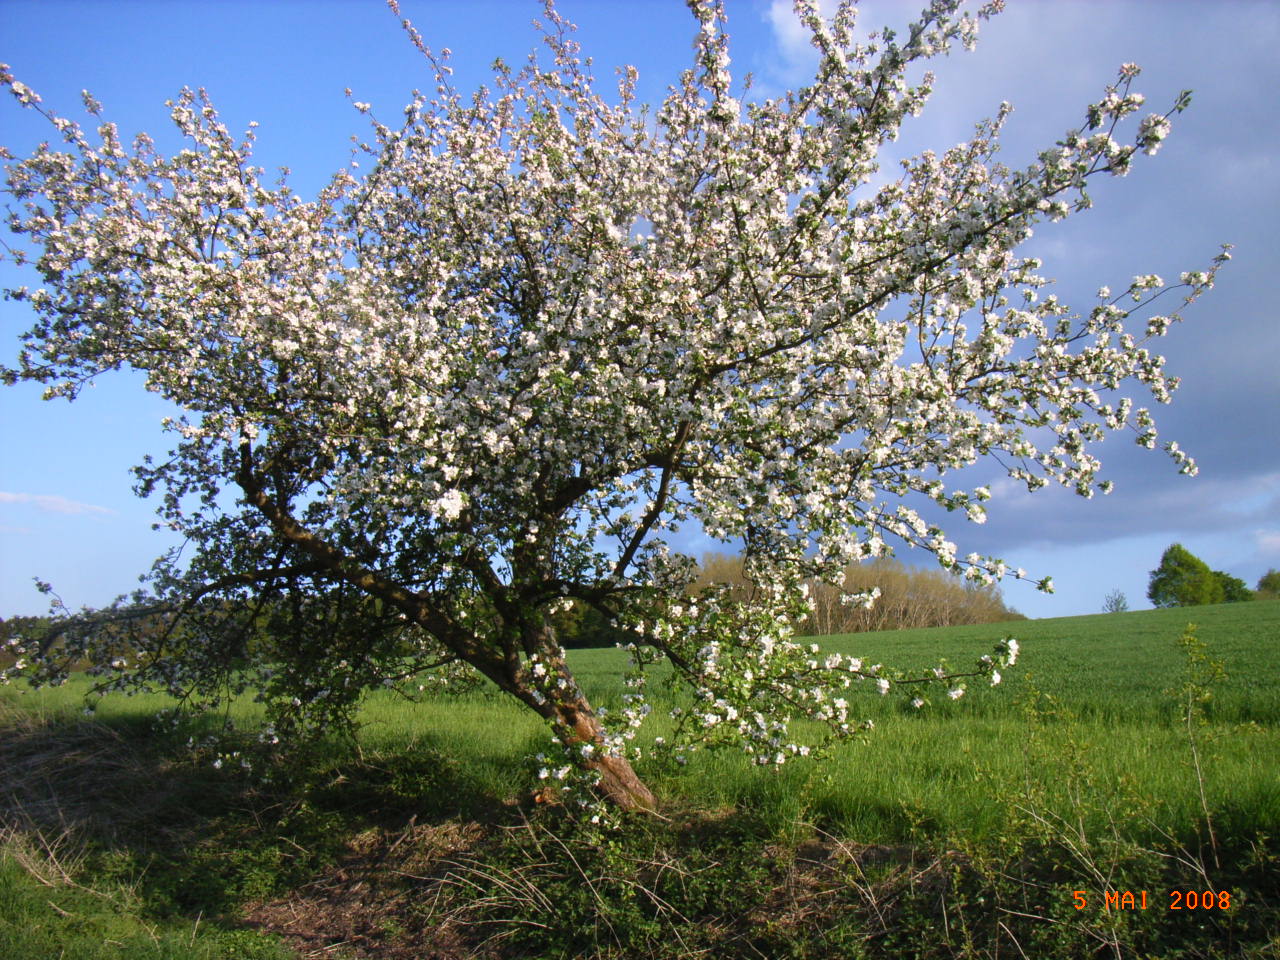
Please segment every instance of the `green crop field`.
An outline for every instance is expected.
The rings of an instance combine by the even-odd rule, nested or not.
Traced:
[[[218,956],[205,937],[241,936],[234,923],[340,862],[371,829],[387,837],[416,824],[477,833],[466,901],[455,871],[447,885],[422,864],[411,871],[456,918],[484,916],[475,956],[682,956],[653,925],[676,924],[709,956],[737,956],[705,918],[717,910],[689,892],[713,866],[748,899],[779,897],[779,876],[795,878],[798,851],[889,851],[905,851],[935,873],[954,854],[967,865],[911,891],[933,904],[893,913],[896,925],[923,937],[914,947],[873,916],[879,897],[902,898],[900,862],[872,866],[853,854],[845,866],[858,872],[830,889],[862,891],[846,907],[864,926],[845,929],[832,913],[818,940],[794,956],[1005,956],[1039,943],[1037,956],[1110,956],[1274,956],[1280,882],[1280,603],[1262,602],[822,638],[821,646],[897,667],[965,666],[1007,634],[1019,638],[1022,653],[1002,684],[949,701],[943,693],[921,711],[870,689],[853,702],[874,728],[862,741],[839,745],[827,757],[761,770],[733,751],[694,755],[685,766],[651,753],[652,737],[670,734],[667,712],[677,702],[658,668],[649,684],[655,714],[636,742],[646,754],[636,768],[656,790],[668,820],[628,825],[608,843],[582,832],[555,810],[527,802],[539,784],[530,757],[551,745],[541,721],[514,703],[481,692],[411,704],[383,691],[367,698],[356,743],[333,743],[286,766],[245,771],[186,758],[178,743],[199,729],[157,734],[151,719],[168,701],[158,696],[105,699],[91,722],[82,718],[83,677],[53,691],[0,690],[0,724],[7,728],[0,769],[7,842],[0,880],[0,953],[37,956],[59,931],[75,927],[56,913],[30,917],[45,880],[13,864],[41,862],[40,844],[55,836],[76,847],[77,884],[127,892],[125,913],[169,936],[186,921],[194,956]],[[525,848],[546,830],[579,873],[600,857],[591,910],[623,911],[587,939],[560,931],[537,895],[512,892],[536,865],[548,898],[562,877],[544,843]],[[1109,891],[1139,887],[1165,899],[1183,886],[1236,896],[1237,909],[1184,929],[1161,899],[1161,913],[1127,916],[1101,907]],[[612,649],[572,651],[569,659],[593,701],[616,704],[626,654]],[[980,926],[932,953],[920,946],[939,906]],[[442,929],[440,916],[391,911],[385,942],[428,944],[421,929]],[[704,861],[689,839],[710,825],[753,856],[748,863],[724,851]],[[665,887],[647,914],[634,903],[635,889],[649,890],[661,850],[685,899]],[[789,927],[770,934],[789,946],[819,936]],[[239,726],[253,727],[255,708],[245,703],[232,711]],[[1070,893],[1078,889],[1098,903],[1076,912]],[[140,790],[153,806],[148,818],[131,807]],[[195,937],[191,917],[218,917]],[[1190,623],[1202,648],[1179,645]],[[172,781],[162,789],[147,781],[159,769]],[[603,892],[614,879],[618,905]],[[277,949],[254,938],[253,951]]]

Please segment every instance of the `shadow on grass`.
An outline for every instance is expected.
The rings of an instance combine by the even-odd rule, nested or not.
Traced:
[[[353,744],[319,743],[284,760],[257,756],[248,770],[232,760],[215,769],[212,755],[194,757],[186,742],[192,731],[160,730],[150,718],[38,719],[0,706],[0,828],[32,837],[59,838],[63,848],[75,847],[75,862],[95,884],[122,885],[135,893],[151,915],[233,916],[244,903],[266,900],[307,882],[348,854],[360,833],[458,821],[481,822],[511,816],[510,801],[486,791],[463,767],[422,741],[404,753],[362,754]]]

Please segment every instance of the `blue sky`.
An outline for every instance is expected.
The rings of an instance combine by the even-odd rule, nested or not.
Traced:
[[[1158,410],[1162,438],[1175,439],[1199,460],[1200,477],[1181,477],[1163,455],[1140,450],[1118,435],[1096,449],[1117,492],[1088,502],[1057,489],[1030,496],[996,486],[988,523],[980,528],[954,520],[946,529],[962,550],[996,554],[1038,576],[1053,575],[1058,592],[1048,597],[1019,582],[1005,585],[1007,601],[1037,618],[1097,612],[1110,589],[1125,591],[1132,608],[1144,608],[1147,577],[1166,545],[1178,540],[1212,565],[1253,582],[1280,561],[1280,327],[1277,321],[1280,111],[1280,5],[1268,2],[1010,0],[1007,12],[983,27],[977,51],[934,62],[938,92],[885,159],[952,146],[1007,98],[1016,110],[1006,130],[1003,158],[1011,165],[1027,162],[1070,127],[1125,61],[1145,68],[1137,83],[1152,109],[1164,109],[1184,87],[1195,94],[1158,156],[1093,189],[1096,209],[1036,233],[1027,251],[1043,257],[1064,301],[1086,308],[1098,286],[1123,287],[1134,274],[1201,269],[1224,241],[1236,244],[1235,259],[1160,348],[1183,383],[1171,407]],[[127,136],[144,129],[167,145],[167,100],[185,85],[206,87],[233,132],[259,121],[258,159],[268,168],[287,164],[301,193],[310,193],[349,158],[350,136],[367,128],[342,91],[394,118],[415,86],[430,86],[422,62],[380,0],[277,0],[117,0],[5,0],[0,5],[0,58],[53,109],[76,117],[81,88],[92,90]],[[43,612],[46,601],[30,586],[33,576],[50,581],[70,606],[100,605],[135,586],[136,578],[173,540],[151,530],[152,505],[132,495],[129,467],[168,448],[158,422],[168,411],[127,373],[106,377],[74,403],[44,403],[30,384],[0,391],[0,615]],[[564,0],[558,9],[580,27],[579,37],[602,79],[627,62],[640,69],[642,99],[657,100],[691,57],[692,21],[681,0]],[[451,47],[460,87],[482,83],[495,55],[519,63],[537,42],[529,24],[541,7],[525,0],[401,0],[404,9],[434,48]],[[802,81],[809,56],[783,1],[728,0],[734,70],[755,74],[757,91],[768,95]],[[49,131],[11,101],[0,104],[0,142],[22,156]],[[11,363],[30,318],[21,305],[0,302],[0,357]],[[904,24],[917,7],[906,0],[864,2],[863,25]],[[36,282],[8,264],[0,264],[0,286]],[[688,537],[694,552],[713,545]]]

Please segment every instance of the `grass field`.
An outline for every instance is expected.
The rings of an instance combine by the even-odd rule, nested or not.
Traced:
[[[81,681],[50,692],[0,691],[6,737],[0,756],[0,801],[8,827],[0,890],[0,955],[37,957],[59,934],[85,928],[68,919],[98,903],[150,944],[155,956],[274,956],[274,944],[234,927],[247,915],[316,956],[688,956],[1058,956],[1263,957],[1280,955],[1280,602],[1255,603],[823,638],[822,646],[895,666],[964,665],[1009,633],[1019,638],[1023,654],[1002,685],[916,711],[871,693],[857,707],[876,726],[865,742],[838,746],[827,760],[761,770],[736,753],[697,755],[685,766],[647,758],[637,768],[659,795],[667,819],[632,822],[606,840],[526,801],[537,784],[527,758],[548,745],[546,729],[521,707],[479,693],[412,706],[384,692],[367,699],[357,744],[331,744],[286,766],[247,773],[183,761],[172,734],[155,734],[149,719],[166,703],[157,696],[103,701],[92,724],[79,717]],[[615,650],[583,650],[569,658],[593,701],[615,702],[625,655]],[[319,876],[336,891],[354,863],[379,905],[357,908],[299,890]],[[1188,717],[1188,655],[1178,642],[1189,622],[1225,677],[1196,681]],[[1185,917],[1168,910],[1167,899],[1184,888],[1235,895],[1234,909]],[[318,946],[277,920],[285,902],[315,930],[344,929],[348,944]],[[1161,898],[1158,911],[1106,910],[1106,894],[1132,888]],[[651,683],[657,717],[638,742],[666,733],[661,719],[674,701],[657,675]],[[58,884],[53,837],[75,854],[65,876],[97,893]],[[41,895],[54,891],[90,897],[35,918]],[[368,868],[373,851],[395,871]],[[252,724],[252,708],[237,706],[237,721]],[[1088,906],[1075,910],[1074,890],[1085,891]]]

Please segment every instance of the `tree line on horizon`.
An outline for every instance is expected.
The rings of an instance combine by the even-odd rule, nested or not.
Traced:
[[[912,566],[884,556],[873,562],[849,565],[840,588],[817,580],[808,584],[814,601],[812,615],[794,625],[797,633],[810,636],[987,623],[1028,619],[1006,603],[998,585],[976,583],[942,570]],[[1165,550],[1157,568],[1151,571],[1147,598],[1157,608],[1280,598],[1280,570],[1269,568],[1251,591],[1242,579],[1212,568],[1177,542]],[[623,631],[609,624],[593,607],[577,603],[556,616],[556,630],[566,648],[608,647],[628,639]],[[696,595],[714,583],[729,584],[736,599],[748,599],[755,586],[746,576],[742,556],[715,552],[705,554],[687,591]],[[0,644],[12,636],[39,636],[49,621],[42,616],[0,617]],[[1115,589],[1104,598],[1104,613],[1125,612],[1130,609],[1124,593]],[[880,591],[873,605],[849,604],[844,598],[868,593],[874,588]]]
[[[872,562],[848,565],[841,587],[815,580],[808,583],[813,602],[812,615],[793,624],[797,635],[812,636],[985,623],[1028,619],[1005,603],[1000,586],[969,581],[944,570],[912,566],[884,556]],[[630,640],[627,632],[609,623],[594,607],[576,602],[555,616],[555,630],[565,648],[610,647]],[[727,584],[734,599],[748,601],[757,587],[745,574],[743,556],[716,552],[705,554],[685,592],[697,596],[713,584]],[[40,637],[50,625],[47,617],[16,616],[0,620],[0,646],[11,636]],[[880,591],[873,604],[849,603],[844,598],[868,594],[872,589]]]
[[[797,634],[816,636],[885,630],[951,626],[1023,619],[1027,617],[1005,604],[1000,586],[972,581],[939,568],[913,567],[893,558],[882,557],[868,563],[854,563],[845,567],[843,582],[838,586],[815,579],[807,581],[813,609],[809,616],[794,625]],[[745,575],[743,556],[720,553],[705,554],[689,592],[700,593],[712,584],[729,584],[736,599],[748,600],[757,586]],[[879,591],[873,603],[848,602],[850,598],[867,595],[873,590]]]
[[[820,636],[886,630],[952,626],[1028,619],[1005,603],[1000,586],[972,581],[939,568],[915,567],[886,556],[870,562],[855,563],[845,567],[843,584],[836,586],[814,578],[806,581],[813,604],[811,614],[790,624],[798,636]],[[566,649],[608,647],[631,642],[633,635],[609,622],[600,611],[590,605],[576,601],[553,617],[558,639]],[[759,587],[745,572],[744,556],[711,551],[703,556],[684,592],[697,597],[713,585],[727,585],[731,600],[751,603]],[[848,602],[878,590],[874,603]]]

